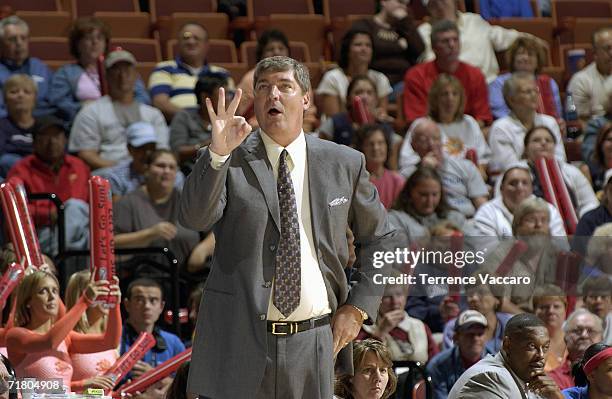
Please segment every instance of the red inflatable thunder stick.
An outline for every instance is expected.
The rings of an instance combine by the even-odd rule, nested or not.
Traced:
[[[97,60],[97,70],[99,78],[100,86],[100,90],[101,96],[103,96],[107,94],[107,90],[105,72],[106,74],[104,63],[105,59],[104,55],[100,55]]]
[[[9,265],[7,269],[0,279],[0,309],[1,311],[4,307],[10,294],[24,276],[25,271],[22,265],[14,262]]]
[[[3,211],[6,219],[10,237],[14,247],[17,258],[20,262],[23,260],[23,266],[25,270],[29,267],[37,268],[44,263],[37,236],[34,225],[30,217],[25,190],[21,179],[16,178],[12,178],[7,182],[0,184],[0,194],[2,201]]]
[[[546,165],[548,168],[549,172],[560,208],[558,208],[565,222],[566,230],[569,235],[574,235],[578,221],[577,216],[568,191],[560,170],[558,162],[554,159],[546,159]]]
[[[374,118],[367,109],[364,103],[362,98],[359,96],[354,96],[352,103],[353,109],[353,117],[358,124],[361,125],[369,123],[374,123]]]
[[[147,388],[173,373],[186,361],[191,359],[192,348],[189,348],[152,369],[144,373],[138,378],[121,386],[118,391],[112,393],[112,397],[120,397],[125,394],[130,394],[134,395],[137,392],[144,392]]]
[[[128,351],[121,356],[110,369],[106,371],[105,376],[111,377],[115,383],[116,383],[122,380],[139,360],[143,358],[148,351],[155,346],[156,341],[153,335],[147,332],[142,332]]]
[[[510,271],[519,258],[528,250],[528,245],[524,241],[518,240],[513,244],[510,250],[497,268],[496,273],[499,276],[507,276]]]
[[[113,225],[112,203],[110,185],[106,179],[98,176],[92,176],[89,180],[90,218],[90,269],[95,281],[102,280],[107,280],[110,282],[115,274],[114,238]],[[106,297],[105,302],[108,307],[114,307],[116,304],[116,297],[110,295]]]
[[[475,166],[479,166],[478,161],[478,156],[476,150],[472,148],[471,148],[466,151],[465,159],[470,160]]]
[[[541,185],[544,197],[545,200],[560,210],[559,204],[556,195],[553,185],[551,177],[547,166],[545,158],[540,158],[535,161],[536,172]]]
[[[13,177],[8,181],[13,185],[15,192],[17,202],[17,206],[19,210],[21,219],[25,227],[25,235],[27,247],[26,253],[26,257],[32,260],[30,264],[36,267],[40,267],[45,261],[41,251],[35,226],[30,215],[28,205],[27,195],[23,181],[19,178]]]

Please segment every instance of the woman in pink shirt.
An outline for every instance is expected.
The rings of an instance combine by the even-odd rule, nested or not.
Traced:
[[[396,172],[391,170],[387,167],[387,163],[390,147],[390,138],[379,125],[363,125],[356,133],[356,149],[364,153],[366,161],[366,167],[370,175],[370,180],[376,187],[378,191],[380,199],[386,209],[390,209],[404,186],[404,178]]]
[[[120,355],[116,347],[99,352],[85,353],[70,353],[73,370],[71,390],[75,392],[80,392],[89,387],[97,387],[109,390],[113,388],[114,384],[111,378],[103,375],[116,361]],[[73,330],[82,334],[104,334],[108,323],[109,309],[102,305],[90,306],[81,316]],[[65,301],[67,309],[71,309],[78,303],[79,299],[88,286],[91,276],[90,270],[83,270],[72,275],[69,280],[65,295]]]
[[[108,281],[90,282],[85,291],[74,306],[58,320],[61,301],[59,295],[59,283],[55,276],[43,271],[37,271],[24,278],[17,289],[17,300],[15,320],[15,326],[8,331],[6,339],[10,361],[14,366],[18,378],[30,377],[42,380],[61,377],[65,387],[70,387],[73,371],[70,353],[87,353],[104,351],[118,346],[121,333],[121,318],[119,305],[111,312],[105,334],[82,334],[72,330],[88,307],[92,306],[96,298],[111,295],[117,297],[117,303],[120,303],[120,293],[117,281],[108,287]]]

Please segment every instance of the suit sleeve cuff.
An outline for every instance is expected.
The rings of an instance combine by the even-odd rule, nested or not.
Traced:
[[[231,154],[225,155],[221,155],[217,154],[211,150],[209,147],[209,151],[211,159],[212,160],[210,160],[212,168],[216,170],[220,170],[221,168],[229,158]]]

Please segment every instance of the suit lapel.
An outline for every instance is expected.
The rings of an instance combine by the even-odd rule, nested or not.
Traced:
[[[245,159],[253,171],[260,185],[265,198],[268,209],[277,228],[280,232],[280,212],[278,200],[278,196],[276,184],[271,166],[268,159],[264,144],[258,130],[250,135],[247,142],[246,149],[248,153]]]
[[[306,134],[306,148],[307,156],[309,193],[313,239],[317,253],[319,248],[320,226],[323,216],[327,210],[327,203],[323,188],[326,184],[325,177],[327,163],[324,156],[324,152],[319,148],[318,141]]]

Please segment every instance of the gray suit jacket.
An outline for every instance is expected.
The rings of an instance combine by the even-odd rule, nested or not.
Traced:
[[[209,150],[203,150],[183,189],[179,220],[184,226],[200,231],[214,228],[216,243],[212,269],[205,286],[196,329],[188,386],[189,391],[212,398],[241,398],[254,397],[260,387],[266,365],[267,343],[266,318],[275,266],[275,251],[279,242],[280,216],[276,183],[260,134],[256,130],[237,148],[219,171],[211,167]],[[349,148],[306,135],[309,186],[313,234],[320,266],[332,312],[345,302],[366,310],[371,320],[375,320],[383,287],[373,284],[373,274],[384,272],[372,266],[373,251],[386,250],[394,233],[388,225],[385,210],[379,200],[375,187],[370,183],[363,155]],[[344,270],[348,259],[348,249],[345,230],[349,223],[361,248],[359,254],[361,267],[357,274],[357,283],[349,290]],[[350,344],[339,354],[338,361],[347,366],[352,366],[352,349]],[[333,206],[330,202],[342,196],[348,200],[344,203]]]
[[[527,399],[527,395],[522,387],[525,385],[518,381],[518,377],[515,377],[506,366],[500,351],[495,356],[489,355],[464,372],[454,385],[449,394],[448,399]]]

